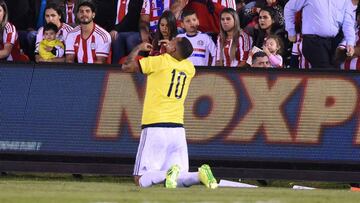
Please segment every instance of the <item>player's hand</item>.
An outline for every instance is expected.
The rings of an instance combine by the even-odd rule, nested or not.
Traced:
[[[355,51],[354,46],[351,45],[347,45],[346,50],[347,51],[346,54],[348,57],[352,57],[353,56]]]
[[[114,42],[116,40],[118,33],[116,30],[112,30],[110,33],[112,41]]]
[[[164,46],[168,46],[167,45],[170,41],[166,39],[162,39],[164,40],[159,40],[158,45],[161,46],[159,45],[164,44]]]
[[[144,42],[142,43],[141,43],[139,47],[141,51],[143,51],[147,52],[151,51],[153,47],[150,43]]]
[[[289,35],[288,37],[289,41],[293,43],[296,42],[296,36],[291,36]]]

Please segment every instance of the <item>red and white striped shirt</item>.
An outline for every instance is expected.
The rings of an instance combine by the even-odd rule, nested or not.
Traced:
[[[128,12],[128,5],[130,1],[131,0],[118,0],[117,5],[117,13],[116,20],[115,24],[116,24],[120,23],[125,16]]]
[[[211,0],[214,2],[212,3],[219,4],[224,7],[229,8],[234,8],[232,9],[236,10],[236,1],[234,0]]]
[[[8,61],[13,61],[16,55],[18,55],[20,52],[20,48],[18,40],[18,35],[16,29],[14,25],[8,22],[5,25],[2,38],[2,43],[0,43],[0,50],[2,50],[3,49],[5,44],[12,44],[13,46],[12,50],[8,57],[5,59]]]
[[[98,25],[94,24],[93,31],[87,39],[83,39],[81,35],[81,27],[79,26],[75,27],[71,32],[69,32],[67,37],[65,41],[66,49],[66,55],[71,54],[75,55],[78,63],[95,63],[97,56],[108,57],[109,55],[111,44],[111,37],[109,33]]]
[[[75,7],[74,3],[69,4],[69,3],[68,1],[65,5],[65,9],[66,17],[65,21],[66,23],[71,25],[75,24],[75,20],[74,7]]]
[[[310,69],[311,67],[311,65],[308,60],[306,60],[303,54],[302,49],[302,43],[303,39],[301,35],[302,34],[297,34],[297,38],[295,43],[293,43],[292,51],[292,55],[298,56],[299,66],[298,68],[301,69]]]
[[[164,10],[170,10],[170,7],[173,1],[174,0],[144,0],[141,13],[143,15],[150,15],[150,30],[151,32],[155,32],[157,28],[158,21]]]
[[[220,37],[218,37],[217,41],[217,45],[216,60],[219,61],[222,54],[223,64],[224,66],[231,67],[237,67],[240,63],[242,61],[246,61],[247,59],[252,46],[253,41],[251,36],[244,32],[241,32],[238,42],[235,54],[235,59],[231,60],[230,56],[231,48],[231,47],[233,40],[226,40],[226,41],[223,47],[225,49],[221,50],[220,41]]]
[[[360,57],[354,57],[356,58],[346,59],[340,66],[340,68],[343,70],[360,70]],[[360,28],[356,27],[356,42],[355,46],[358,47],[360,46],[360,34],[359,29]],[[340,43],[339,47],[345,49],[346,49],[346,42],[344,41]]]
[[[68,33],[74,29],[69,25],[65,23],[62,23],[61,26],[56,34],[56,38],[62,42],[64,43]],[[39,52],[39,45],[40,43],[43,39],[43,27],[41,27],[37,32],[35,47],[35,53],[38,54]]]

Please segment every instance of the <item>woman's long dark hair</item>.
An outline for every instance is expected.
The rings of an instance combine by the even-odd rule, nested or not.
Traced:
[[[169,29],[169,40],[171,40],[176,37],[177,34],[176,19],[174,15],[171,11],[167,10],[168,11],[164,11],[160,18],[159,18],[156,32],[155,33],[154,39],[152,45],[153,43],[153,48],[154,50],[158,50],[160,49],[160,45],[158,45],[159,40],[165,39],[164,38],[160,31],[160,23],[162,19],[165,19],[167,21],[167,25]]]
[[[230,14],[233,18],[234,22],[233,34],[232,39],[232,44],[230,48],[230,59],[231,61],[235,59],[236,57],[236,52],[237,46],[239,42],[239,38],[241,34],[242,30],[240,24],[240,20],[237,13],[234,9],[230,8],[225,8],[221,11],[220,15],[220,19],[224,13]],[[224,46],[228,36],[227,32],[224,30],[221,24],[221,19],[220,21],[220,30],[219,34],[220,38],[220,50],[224,50]],[[222,54],[220,54],[220,62],[223,63],[224,59]]]
[[[273,22],[270,28],[270,34],[274,34],[277,35],[279,31],[280,31],[282,27],[279,23],[279,21],[278,17],[274,8],[270,7],[265,7],[261,9],[260,12],[264,11],[268,12]],[[267,35],[266,30],[262,29],[259,26],[259,29],[257,33],[257,36],[254,40],[254,45],[260,47],[262,47],[264,40],[264,39]]]

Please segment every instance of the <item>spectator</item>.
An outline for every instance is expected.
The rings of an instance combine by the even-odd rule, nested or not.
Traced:
[[[58,30],[55,37],[63,43],[65,42],[65,39],[67,35],[73,28],[67,24],[62,22],[63,18],[62,17],[62,12],[60,8],[57,4],[53,3],[48,3],[45,9],[45,19],[46,23],[51,23],[57,26]],[[44,34],[44,29],[42,26],[38,31],[36,36],[35,51],[35,61],[37,62],[41,62],[45,61],[50,62],[48,61],[55,62],[64,62],[65,57],[55,57],[50,59],[44,60],[39,54],[39,46],[40,42],[44,39],[43,32]]]
[[[224,7],[220,4],[215,3],[211,0],[189,0],[189,2],[184,9],[185,10],[194,10],[196,13],[199,19],[199,25],[198,30],[202,32],[213,33],[215,34],[215,36],[219,33],[220,29],[220,14]]]
[[[162,54],[166,52],[166,47],[165,47],[168,43],[170,41],[174,38],[176,37],[177,33],[176,21],[175,17],[171,11],[164,11],[159,20],[158,27],[156,30],[154,38],[152,43],[152,47],[153,47],[149,55],[153,56]]]
[[[180,17],[180,13],[181,13],[186,4],[187,0],[175,0],[174,2],[161,0],[162,1],[150,0],[144,0],[142,11],[140,17],[140,25],[143,29],[140,29],[141,38],[143,42],[147,42],[151,41],[151,35],[155,33],[159,19],[162,14],[165,10],[170,10],[174,15],[176,20]]]
[[[360,3],[358,0],[357,2],[353,0],[353,2],[356,12],[356,25],[355,29],[356,33],[355,32],[356,40],[356,44],[354,48],[354,55],[352,56],[347,56],[346,51],[346,41],[344,40],[340,43],[336,51],[336,65],[341,67],[340,68],[340,69],[345,70],[355,70],[359,71],[360,69],[360,31],[359,33],[360,25]],[[356,7],[357,4],[357,9]]]
[[[206,66],[215,64],[216,46],[210,36],[204,33],[198,32],[199,21],[196,13],[192,10],[184,10],[182,14],[182,25],[186,32],[185,34],[179,34],[178,37],[186,37],[191,43],[194,49],[193,53],[188,59],[196,66]],[[212,57],[210,60],[210,53]]]
[[[122,34],[118,36],[116,40],[117,45],[112,46],[115,48],[114,52],[113,63],[117,63],[120,59],[126,55],[138,44],[142,42],[152,42],[152,38],[156,30],[158,21],[160,17],[165,10],[170,10],[175,16],[176,19],[186,4],[186,0],[165,1],[163,0],[155,1],[157,0],[144,0],[143,3],[139,23],[139,33]],[[126,47],[118,44],[122,42],[126,42]]]
[[[75,28],[70,32],[69,32],[65,41],[66,55],[66,62],[70,63],[74,63],[76,61],[79,63],[96,63],[101,64],[105,63],[109,55],[111,43],[111,37],[109,33],[105,30],[93,22],[95,17],[96,11],[95,5],[91,2],[85,1],[78,5],[77,12],[77,17],[79,21],[80,25]]]
[[[139,31],[139,27],[138,23],[133,22],[140,22],[140,14],[143,4],[143,0],[130,0],[122,1],[118,0],[116,12],[115,25],[110,33],[112,40],[112,47],[113,51],[112,56],[112,63],[118,63],[119,59],[127,54],[141,41]]]
[[[79,0],[64,0],[63,3],[62,3],[59,5],[63,11],[64,15],[64,19],[63,21],[67,24],[73,27],[75,27],[77,24],[76,20],[75,9],[76,9],[79,2]]]
[[[8,9],[6,3],[2,0],[0,0],[0,53],[0,60],[1,60],[13,61],[16,57],[16,56],[20,55],[19,43],[18,42],[18,37],[15,26],[8,22]]]
[[[34,53],[37,30],[45,24],[44,16],[44,12],[45,8],[48,3],[54,3],[58,4],[62,0],[5,0],[6,4],[8,5],[10,22],[13,22],[18,31],[20,47],[23,49],[24,53],[29,56],[31,60],[35,59]]]
[[[272,35],[268,36],[263,47],[263,51],[266,53],[269,58],[270,63],[272,67],[279,68],[283,67],[283,61],[282,56],[278,53],[281,53],[282,45],[281,39],[277,36],[275,35]]]
[[[44,39],[40,42],[39,47],[39,55],[42,60],[47,61],[51,61],[51,59],[56,58],[63,58],[64,52],[64,46],[63,42],[62,42],[56,38],[56,33],[58,32],[58,28],[55,24],[51,23],[47,23],[43,28],[43,33]]]
[[[285,22],[284,18],[284,14],[283,7],[285,6],[280,4],[281,1],[279,0],[256,0],[256,2],[255,7],[258,8],[258,12],[259,11],[263,8],[267,7],[271,7],[274,9],[276,17],[278,20],[279,25],[284,26]]]
[[[257,52],[252,56],[252,62],[251,67],[262,68],[270,68],[271,66],[269,59],[269,58],[266,53],[265,53],[261,51]]]
[[[252,46],[252,38],[240,28],[240,22],[237,14],[235,10],[230,8],[225,8],[221,13],[221,23],[219,36],[217,40],[217,44],[216,63],[217,66],[238,67],[242,67],[246,65],[246,61],[248,57],[249,52]]]
[[[337,35],[341,28],[345,36],[347,53],[350,57],[354,54],[355,36],[353,13],[353,8],[351,4],[351,0],[290,0],[285,7],[285,19],[286,29],[289,34],[289,40],[294,43],[296,39],[295,24],[295,14],[302,9],[302,23],[303,45],[303,53],[305,57],[311,64],[313,68],[335,68],[334,61],[333,62],[335,50],[338,44]]]
[[[265,40],[267,36],[274,35],[278,35],[284,44],[285,49],[287,49],[288,45],[287,40],[287,36],[285,31],[282,26],[281,27],[276,16],[275,10],[271,7],[265,7],[260,10],[259,14],[258,25],[258,29],[256,28],[249,30],[254,39],[254,46],[261,47],[263,47],[264,40]]]

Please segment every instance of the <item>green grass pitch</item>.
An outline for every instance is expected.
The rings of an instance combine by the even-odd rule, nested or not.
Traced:
[[[82,179],[75,179],[68,175],[60,177],[51,175],[31,176],[27,175],[23,176],[6,175],[8,176],[0,176],[0,203],[188,203],[186,202],[195,203],[318,203],[322,202],[327,203],[360,203],[360,192],[351,192],[348,187],[338,187],[336,189],[295,190],[283,186],[279,187],[270,186],[252,189],[230,188],[219,188],[214,190],[208,189],[201,185],[198,185],[187,188],[167,189],[160,185],[154,187],[143,189],[134,186],[130,178],[111,177],[107,176],[103,177],[85,177]],[[322,185],[314,185],[320,187]],[[324,187],[329,189],[329,186]]]

